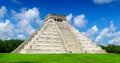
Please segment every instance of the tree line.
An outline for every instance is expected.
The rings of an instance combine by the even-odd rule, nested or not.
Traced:
[[[12,40],[0,40],[0,53],[9,53],[16,49],[20,44],[24,42],[24,40],[14,39],[10,39]],[[107,53],[111,53],[120,54],[120,46],[112,45],[114,44],[110,44],[106,46],[101,45],[99,46],[107,52]]]
[[[111,44],[110,44],[106,46],[100,45],[102,49],[104,49],[107,53],[111,53],[120,54],[120,46],[115,45]]]
[[[24,40],[14,39],[10,39],[12,40],[0,40],[0,53],[7,53],[11,52],[19,46]]]

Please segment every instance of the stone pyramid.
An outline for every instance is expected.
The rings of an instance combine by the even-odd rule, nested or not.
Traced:
[[[57,53],[104,53],[106,52],[99,47],[95,45],[92,41],[82,34],[76,29],[74,27],[67,23],[66,18],[66,16],[54,14],[49,14],[49,16],[48,14],[44,20],[44,22],[43,26],[34,33],[32,34],[30,38],[27,39],[29,40],[24,41],[20,46],[13,51],[13,53],[18,53],[33,54],[39,53],[39,54],[41,53],[43,54],[48,53],[49,54],[54,53],[52,54]]]

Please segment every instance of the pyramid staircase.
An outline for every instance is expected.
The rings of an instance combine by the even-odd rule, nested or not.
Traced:
[[[95,45],[92,41],[82,34],[77,30],[69,24],[66,21],[66,20],[65,16],[51,14],[49,15],[48,15],[44,21],[44,22],[43,26],[34,33],[33,34],[29,39],[24,42],[17,48],[12,52],[15,53],[22,53],[29,54],[44,53],[44,54],[47,53],[54,53],[52,54],[57,53],[104,53],[106,52],[99,47]],[[60,20],[57,20],[58,19]]]

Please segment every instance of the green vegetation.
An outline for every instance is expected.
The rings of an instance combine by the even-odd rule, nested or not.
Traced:
[[[0,40],[0,53],[6,53],[7,51],[7,53],[12,51],[18,47],[23,41],[24,40],[19,40],[15,39],[17,40],[12,39],[10,40]]]
[[[120,55],[118,54],[0,54],[0,63],[120,63]]]
[[[107,51],[105,52],[112,53],[120,54],[120,46],[117,46],[115,45],[110,44],[106,46],[101,46],[102,50],[103,49]]]

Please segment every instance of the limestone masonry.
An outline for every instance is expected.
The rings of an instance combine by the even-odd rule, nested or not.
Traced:
[[[58,53],[107,53],[99,47],[88,38],[82,34],[76,29],[74,27],[67,23],[66,18],[66,16],[54,14],[50,14],[44,19],[44,23],[43,26],[34,33],[33,33],[29,39],[25,41],[17,48],[13,51],[13,53],[17,53],[32,54],[36,54],[36,53],[40,54],[51,53],[49,54],[53,53],[51,54]]]

